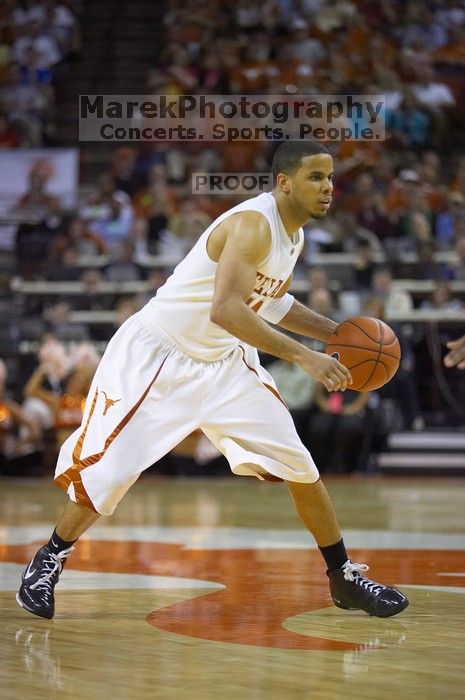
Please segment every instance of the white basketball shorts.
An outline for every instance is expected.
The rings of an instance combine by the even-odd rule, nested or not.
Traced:
[[[88,396],[81,426],[66,441],[59,452],[54,483],[66,490],[71,499],[103,515],[111,514],[122,497],[142,472],[160,459],[193,431],[200,428],[225,456],[234,474],[309,483],[317,482],[319,474],[311,456],[300,440],[289,412],[279,395],[272,378],[260,365],[257,351],[245,345],[239,346],[225,359],[215,362],[204,362],[192,359],[167,341],[166,336],[143,324],[138,313],[124,323],[110,341],[95,374]]]

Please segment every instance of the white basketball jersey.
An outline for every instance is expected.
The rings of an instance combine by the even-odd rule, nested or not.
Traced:
[[[238,339],[210,320],[210,314],[214,291],[216,264],[207,254],[207,241],[213,230],[228,217],[239,212],[256,211],[266,216],[271,228],[271,246],[269,254],[258,267],[256,285],[247,303],[258,315],[262,315],[271,299],[275,298],[293,271],[304,241],[303,229],[298,229],[292,240],[287,233],[280,218],[275,197],[270,193],[264,193],[232,208],[221,215],[206,229],[190,252],[179,264],[166,282],[140,312],[140,316],[147,325],[160,329],[173,343],[189,356],[208,362],[220,360],[229,355],[239,343]]]

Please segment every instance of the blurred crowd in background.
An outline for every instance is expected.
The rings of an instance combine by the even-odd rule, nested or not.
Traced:
[[[464,311],[465,294],[465,1],[365,0],[240,0],[236,1],[169,0],[164,11],[162,43],[147,60],[146,94],[193,94],[384,94],[386,99],[386,142],[328,144],[336,162],[335,205],[325,220],[311,221],[305,228],[305,248],[295,273],[297,295],[314,309],[337,320],[360,313],[386,319],[399,335],[403,353],[401,368],[394,381],[375,395],[328,395],[297,368],[269,358],[264,358],[296,419],[301,436],[318,459],[321,470],[350,471],[365,467],[390,430],[459,423],[463,418],[444,399],[444,388],[432,380],[439,364],[431,349],[459,332],[442,324],[439,332],[401,319],[415,307],[449,314]],[[86,177],[84,144],[79,205],[70,211],[48,189],[49,169],[43,160],[31,169],[25,191],[13,208],[19,219],[15,235],[15,273],[10,292],[13,303],[21,304],[21,321],[14,327],[18,347],[27,342],[35,351],[24,359],[6,358],[0,368],[3,469],[15,472],[28,454],[37,465],[37,453],[52,452],[70,430],[79,425],[83,401],[100,353],[117,327],[149,300],[212,220],[245,196],[191,194],[192,172],[267,172],[277,144],[262,141],[227,143],[148,143],[108,147],[105,167],[95,179]],[[85,2],[9,0],[0,7],[0,148],[54,146],[56,105],[55,80],[85,49],[80,28]],[[180,449],[168,468],[187,474],[203,465],[216,465],[216,454],[198,437]],[[430,283],[414,293],[396,283],[400,278]],[[464,378],[452,369],[444,380],[455,389]],[[326,455],[329,435],[333,444],[338,430],[340,450]],[[25,283],[55,282],[56,287],[33,287],[25,294]]]

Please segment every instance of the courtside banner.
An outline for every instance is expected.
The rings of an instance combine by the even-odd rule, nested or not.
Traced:
[[[323,142],[366,141],[382,141],[385,137],[385,95],[183,95],[179,96],[159,95],[79,95],[79,141],[123,142],[158,141],[164,142],[181,141],[231,142],[238,141],[273,141],[310,139]]]

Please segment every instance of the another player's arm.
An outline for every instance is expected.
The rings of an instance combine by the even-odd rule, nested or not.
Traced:
[[[239,339],[267,353],[291,362],[295,362],[324,385],[329,390],[345,389],[351,381],[350,372],[336,360],[322,353],[313,351],[271,327],[247,306],[247,302],[256,284],[256,273],[262,261],[267,257],[271,243],[269,224],[261,214],[253,212],[246,212],[231,217],[214,232],[219,238],[224,230],[224,243],[218,258],[214,294],[210,316],[212,321]]]
[[[449,341],[447,344],[447,348],[450,350],[444,358],[444,365],[447,367],[452,367],[456,366],[460,369],[465,369],[465,335],[464,335],[454,341]]]

